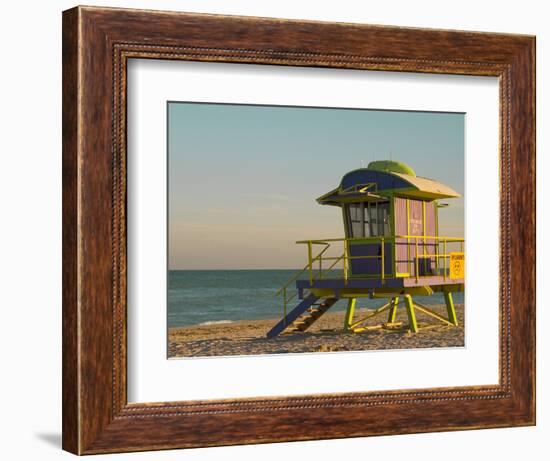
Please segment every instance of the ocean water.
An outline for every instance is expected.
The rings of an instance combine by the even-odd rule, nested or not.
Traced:
[[[240,320],[273,319],[281,318],[283,314],[282,298],[274,294],[296,274],[297,270],[170,270],[168,274],[168,326],[173,327],[219,323],[227,323]],[[382,299],[364,299],[358,300],[358,307],[378,308],[388,301]],[[444,303],[442,293],[427,297],[419,296],[415,297],[419,302],[427,305]],[[340,300],[329,310],[333,312],[346,310],[347,300]],[[453,293],[455,303],[464,303],[463,293]],[[294,289],[294,283],[289,288]]]

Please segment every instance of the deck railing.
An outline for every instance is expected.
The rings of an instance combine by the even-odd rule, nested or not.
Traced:
[[[453,254],[464,253],[464,238],[443,236],[429,236],[399,235],[395,236],[386,236],[359,238],[339,238],[296,241],[296,243],[307,245],[308,263],[290,279],[276,294],[283,296],[284,312],[285,318],[288,303],[298,296],[295,290],[289,295],[289,287],[305,273],[312,287],[314,280],[320,280],[326,277],[344,279],[345,285],[351,276],[355,279],[380,279],[383,285],[387,278],[404,277],[413,277],[418,282],[420,278],[436,275],[443,276],[444,280],[450,279],[450,261]],[[367,273],[353,273],[353,263],[358,260],[380,260],[380,272]],[[371,245],[378,244],[380,254],[372,255],[350,255],[350,248],[356,245]],[[396,253],[397,246],[407,246],[407,254],[406,259],[398,259]],[[337,254],[329,255],[329,249],[338,243],[343,247]],[[398,272],[398,265],[402,266],[406,264],[407,272]],[[319,245],[323,247],[319,252],[315,253],[314,248]],[[386,270],[387,260],[391,261],[389,271]],[[432,260],[435,264],[435,275],[432,271]],[[387,255],[387,246],[389,242],[391,251]],[[335,269],[340,271],[335,274]]]

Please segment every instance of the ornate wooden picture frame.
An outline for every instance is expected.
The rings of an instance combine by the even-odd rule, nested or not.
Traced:
[[[63,449],[78,454],[85,454],[346,437],[530,425],[535,424],[535,38],[530,36],[331,23],[86,7],[79,7],[63,12]],[[136,404],[127,401],[126,278],[126,64],[132,58],[240,63],[499,77],[500,92],[500,310],[499,385],[277,397]]]

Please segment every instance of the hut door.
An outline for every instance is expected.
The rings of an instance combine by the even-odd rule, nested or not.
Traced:
[[[350,244],[350,256],[358,258],[351,260],[352,274],[356,276],[367,276],[380,277],[382,273],[382,243],[378,237],[389,236],[391,232],[390,225],[390,207],[389,202],[364,202],[349,205],[349,227],[352,238],[362,240],[353,240]],[[392,242],[384,242],[384,259],[385,275],[392,274]]]
[[[435,206],[434,202],[425,202],[418,200],[410,200],[409,213],[410,213],[409,222],[409,235],[423,237],[418,239],[410,239],[410,252],[414,274],[417,263],[420,276],[433,275],[435,268],[435,258],[430,256],[436,253],[436,240],[432,238],[436,235],[435,222]],[[418,264],[415,260],[418,259]]]

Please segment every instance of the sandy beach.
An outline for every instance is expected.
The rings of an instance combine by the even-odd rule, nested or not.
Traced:
[[[344,312],[329,312],[324,315],[305,332],[286,333],[273,339],[266,339],[266,332],[280,319],[241,321],[229,323],[173,328],[169,329],[169,345],[168,354],[170,358],[212,356],[249,355],[312,352],[354,351],[367,350],[454,347],[464,346],[464,304],[455,304],[460,327],[448,326],[417,311],[417,321],[420,328],[427,327],[414,334],[403,329],[397,330],[380,329],[361,333],[347,333],[343,331]],[[395,321],[407,324],[406,310],[399,308]],[[446,317],[445,305],[437,305],[430,308]],[[373,323],[384,322],[387,314],[383,314],[368,322]],[[359,308],[356,312],[356,320],[370,312]]]

